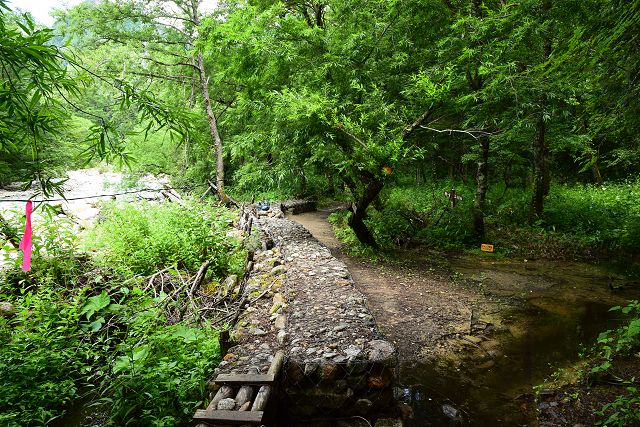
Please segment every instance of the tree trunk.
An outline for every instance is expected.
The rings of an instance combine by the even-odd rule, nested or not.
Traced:
[[[483,137],[479,138],[478,156],[476,174],[476,192],[472,211],[474,232],[475,236],[479,239],[483,239],[485,235],[484,210],[486,196],[488,185],[488,171],[489,141],[488,137]],[[480,65],[477,59],[473,65],[468,65],[466,75],[468,83],[472,91],[478,91],[482,89],[484,81],[479,72]],[[482,0],[472,0],[473,15],[479,19],[483,19],[483,12],[482,8],[483,4]]]
[[[473,211],[474,232],[478,239],[483,239],[485,235],[484,212],[484,208],[488,184],[488,168],[489,146],[489,139],[484,137],[479,140],[479,155],[477,163],[476,180],[476,192],[474,200]]]
[[[224,168],[222,144],[217,125],[217,121],[212,108],[209,95],[207,79],[202,54],[199,52],[197,56],[198,69],[200,77],[201,89],[206,113],[209,124],[211,136],[213,140],[215,153],[216,165],[216,184],[218,196],[223,203],[228,203],[228,198],[224,189]]]
[[[534,172],[533,177],[533,190],[530,220],[542,219],[544,215],[544,199],[549,191],[550,182],[548,160],[548,151],[545,140],[546,130],[544,119],[540,117],[537,124],[536,136],[533,149]]]
[[[377,249],[378,246],[373,235],[365,225],[364,220],[366,217],[366,209],[378,195],[384,186],[383,182],[372,176],[368,181],[362,195],[359,199],[351,208],[352,214],[348,222],[349,226],[351,227],[359,241],[363,244]]]
[[[596,185],[600,187],[603,186],[603,179],[600,170],[597,158],[591,160],[592,164],[591,168],[594,179]]]
[[[209,124],[210,132],[214,145],[214,153],[216,161],[216,188],[217,194],[221,202],[225,204],[229,204],[230,200],[225,192],[224,183],[224,168],[222,144],[217,124],[217,120],[213,111],[209,94],[208,81],[202,53],[198,52],[196,59],[196,66],[199,76],[201,89],[205,110]],[[200,15],[198,9],[200,5],[200,0],[190,0],[190,8],[186,7],[190,13],[190,18],[197,28],[200,24]]]
[[[548,155],[548,148],[546,144],[546,125],[544,118],[546,103],[546,96],[544,92],[540,99],[541,109],[536,127],[536,136],[534,141],[533,154],[534,169],[533,180],[533,190],[530,219],[532,221],[542,219],[544,215],[544,199],[548,195],[550,187],[550,177]],[[546,62],[550,57],[552,48],[550,35],[547,35],[543,42],[543,62]],[[551,2],[548,0],[544,0],[542,6],[544,14],[548,16],[551,9]]]

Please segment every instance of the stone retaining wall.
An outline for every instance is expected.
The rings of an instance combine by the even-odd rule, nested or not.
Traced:
[[[284,218],[278,206],[272,206],[269,211],[260,215],[255,224],[270,244],[255,254],[253,269],[246,288],[250,303],[240,320],[235,332],[236,345],[230,349],[215,373],[242,373],[248,371],[266,372],[277,349],[284,349],[286,359],[278,398],[293,418],[363,416],[375,418],[377,414],[390,410],[393,404],[393,387],[397,372],[397,353],[392,345],[380,337],[364,297],[355,287],[346,266],[339,261],[302,226]]]

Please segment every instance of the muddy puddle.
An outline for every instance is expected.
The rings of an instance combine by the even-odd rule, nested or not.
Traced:
[[[611,306],[624,304],[630,299],[637,299],[640,295],[639,287],[619,272],[609,266],[547,261],[499,261],[474,257],[450,258],[450,266],[455,280],[464,280],[479,287],[487,298],[495,297],[508,302],[498,315],[490,333],[479,332],[456,354],[449,354],[435,362],[402,366],[401,381],[404,385],[404,400],[414,408],[414,417],[410,426],[439,426],[454,425],[497,426],[536,425],[535,418],[536,406],[532,399],[533,387],[555,372],[557,368],[569,366],[579,360],[579,353],[594,342],[599,332],[615,326],[620,318],[619,312],[609,312]]]

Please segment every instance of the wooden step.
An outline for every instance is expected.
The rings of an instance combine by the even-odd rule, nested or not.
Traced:
[[[222,410],[197,410],[193,418],[196,421],[208,423],[230,424],[234,425],[251,424],[260,425],[262,422],[264,412],[260,411],[244,411]]]
[[[272,385],[275,379],[273,374],[219,374],[214,381],[216,384],[235,385]]]
[[[257,368],[245,374],[219,374],[213,382],[221,386],[209,404],[206,410],[197,410],[193,418],[198,427],[205,427],[213,425],[261,425],[265,408],[273,391],[273,385],[282,368],[284,361],[284,351],[278,351],[275,355],[267,374],[257,374]],[[249,408],[252,410],[217,410],[218,403],[222,400],[235,397],[235,407],[245,409]]]

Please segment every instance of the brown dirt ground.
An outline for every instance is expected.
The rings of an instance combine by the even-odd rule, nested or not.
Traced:
[[[326,219],[330,211],[326,210],[289,216],[289,218],[303,225],[340,260],[346,264],[358,289],[366,296],[370,310],[375,318],[380,332],[397,347],[403,364],[420,363],[444,354],[451,355],[452,346],[457,350],[467,347],[475,347],[478,341],[472,336],[484,333],[500,324],[496,315],[500,310],[499,301],[486,297],[477,289],[452,279],[450,275],[435,263],[414,260],[373,262],[352,258],[344,253],[341,242],[336,239],[331,226]]]
[[[513,335],[527,324],[518,325],[503,317],[510,309],[522,307],[523,296],[513,290],[539,291],[557,284],[557,280],[546,277],[533,279],[527,275],[490,271],[486,274],[491,284],[490,292],[485,292],[476,280],[462,280],[448,269],[442,267],[442,263],[435,254],[431,259],[415,252],[398,250],[396,259],[373,262],[348,256],[334,234],[331,226],[326,219],[331,210],[325,210],[288,217],[303,225],[340,260],[346,264],[358,289],[367,297],[369,308],[376,320],[379,331],[398,348],[401,364],[405,366],[428,364],[458,368],[465,366],[469,360],[484,362],[490,354],[500,354],[500,343],[492,332],[508,331]],[[575,426],[594,425],[594,410],[620,393],[619,386],[590,386],[579,384],[565,386],[540,396],[534,404],[531,391],[521,391],[528,396],[521,401],[510,396],[515,405],[520,404],[532,424],[548,427],[564,425]],[[635,357],[627,367],[631,366],[628,378],[639,375],[640,358]],[[524,276],[527,284],[518,283]],[[540,304],[538,300],[531,300],[532,305]],[[466,277],[472,277],[467,272],[463,270]],[[578,294],[574,287],[570,292]]]

